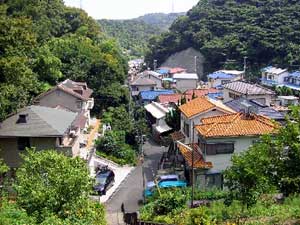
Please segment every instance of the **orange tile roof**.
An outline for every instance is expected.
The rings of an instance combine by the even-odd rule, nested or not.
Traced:
[[[201,113],[205,112],[211,109],[215,108],[215,107],[227,112],[228,113],[234,113],[235,111],[226,106],[221,102],[214,100],[210,100],[209,98],[205,97],[198,97],[196,98],[191,100],[184,104],[179,107],[180,111],[187,117],[189,118],[198,114]]]
[[[205,162],[202,156],[198,150],[197,149],[197,144],[193,144],[194,148],[194,168],[196,168],[209,169],[213,167],[212,163],[210,162]],[[192,151],[184,145],[183,145],[179,143],[177,145],[181,153],[185,160],[191,168],[193,166],[192,163]],[[188,147],[192,147],[192,145],[188,145]]]
[[[279,125],[275,123],[268,118],[260,115],[252,114],[247,116],[242,113],[237,113],[233,114],[211,117],[201,119],[202,124],[196,126],[196,129],[200,135],[206,138],[213,137],[225,137],[246,136],[259,136],[265,134],[276,133],[278,126]]]

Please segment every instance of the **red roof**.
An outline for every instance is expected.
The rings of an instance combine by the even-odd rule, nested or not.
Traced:
[[[216,93],[220,92],[220,91],[214,88],[210,88],[206,89],[196,89],[188,90],[184,93],[191,96],[194,92],[197,97],[201,97],[206,95],[210,93]]]
[[[186,71],[186,69],[179,67],[174,67],[176,68],[171,68],[169,72],[170,74],[181,73]]]
[[[179,93],[175,94],[163,94],[158,96],[158,101],[163,104],[172,103],[174,103],[177,104],[179,100],[180,101],[183,96],[184,98],[184,95],[182,94],[177,94]],[[192,99],[192,95],[185,95],[185,96],[188,101]]]

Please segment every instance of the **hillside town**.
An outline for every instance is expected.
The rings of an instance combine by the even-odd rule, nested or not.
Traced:
[[[100,29],[102,23],[114,33],[114,21],[97,22],[82,9],[66,6],[65,2],[61,0],[51,2],[42,0],[38,3],[27,1],[5,1],[0,4],[0,24],[2,32],[0,42],[0,224],[60,225],[161,225],[278,224],[297,225],[300,221],[300,101],[300,69],[294,54],[299,52],[294,42],[290,41],[284,50],[268,46],[276,38],[269,38],[274,34],[261,37],[251,27],[255,20],[234,17],[241,6],[252,19],[251,10],[277,9],[277,3],[270,0],[270,5],[232,2],[199,1],[190,11],[171,15],[173,21],[164,21],[169,27],[140,42],[149,42],[148,46],[139,50],[138,44],[134,45],[134,54],[130,55],[132,49],[125,49],[128,40],[122,40],[120,47],[116,37],[110,37]],[[133,23],[118,21],[117,29],[124,28],[121,33],[125,35],[129,26],[146,26],[139,16]],[[223,10],[229,10],[233,19],[214,15]],[[234,34],[218,36],[221,31],[230,30],[230,25]],[[168,18],[165,14],[150,14],[147,18],[157,17]],[[138,50],[145,54],[140,58],[134,58],[140,55]],[[265,38],[265,42],[259,43],[260,38]],[[248,38],[249,30],[253,33]]]

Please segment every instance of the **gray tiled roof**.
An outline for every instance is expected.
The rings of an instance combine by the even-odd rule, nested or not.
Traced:
[[[70,112],[65,110],[33,105],[25,108],[21,110],[17,113],[11,116],[2,122],[0,126],[0,137],[41,137],[58,136],[62,136],[71,126],[77,115],[77,113]],[[26,123],[17,123],[20,114],[26,115]]]
[[[246,105],[248,105],[249,106],[251,111],[259,115],[265,116],[275,120],[284,120],[285,116],[280,112],[272,108],[265,105],[263,105],[258,102],[254,100],[248,100],[244,98],[239,98],[225,103],[223,103],[227,106],[231,108],[237,112],[244,112],[242,111],[246,110]]]
[[[223,85],[224,88],[237,92],[244,94],[253,95],[262,95],[267,94],[271,95],[275,94],[272,90],[265,88],[257,84],[252,84],[240,81],[237,81],[229,83]]]
[[[151,85],[155,86],[156,85],[155,81],[152,80],[148,78],[141,76],[139,76],[139,77],[132,81],[131,84],[132,85],[146,86]]]

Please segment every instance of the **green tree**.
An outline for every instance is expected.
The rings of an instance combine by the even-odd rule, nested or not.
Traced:
[[[38,221],[42,221],[47,217],[51,215],[55,215],[62,219],[70,217],[70,212],[84,209],[88,200],[88,193],[91,188],[91,181],[90,181],[88,169],[85,162],[78,158],[70,158],[53,150],[38,151],[29,150],[26,154],[22,155],[23,161],[22,165],[17,171],[14,187],[17,193],[17,202],[20,207],[24,208],[29,215],[37,217]]]

